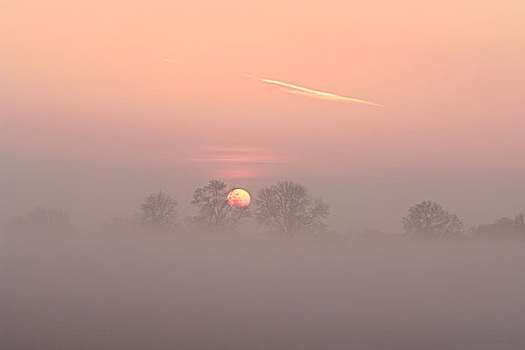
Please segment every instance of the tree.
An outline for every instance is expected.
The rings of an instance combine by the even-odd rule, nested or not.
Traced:
[[[329,216],[329,206],[321,198],[313,199],[310,194],[306,186],[288,181],[281,181],[273,185],[262,189],[258,192],[255,203],[256,205],[256,217],[259,224],[287,234],[300,233],[305,233],[324,229],[326,225],[323,220]]]
[[[227,197],[229,193],[233,188],[229,187],[225,182],[218,180],[211,180],[207,185],[197,188],[194,193],[192,203],[197,209],[197,214],[192,218],[194,223],[202,227],[217,229],[232,229],[238,225],[242,220],[250,215],[247,207],[230,206],[227,201]]]
[[[480,225],[474,230],[474,234],[478,237],[486,237],[484,238],[493,237],[495,238],[500,237],[505,237],[509,238],[514,237],[525,237],[525,213],[520,213],[513,218],[503,217],[490,224],[484,224]]]
[[[462,233],[463,224],[457,215],[449,213],[438,203],[430,201],[423,201],[409,208],[407,216],[402,219],[403,228],[406,233],[410,235],[426,237],[435,237],[458,236]]]
[[[160,228],[165,228],[175,225],[177,214],[176,208],[178,204],[177,200],[170,195],[160,191],[158,192],[149,194],[140,205],[138,213],[136,215],[139,225],[143,227],[159,229]]]
[[[520,232],[525,234],[525,213],[520,213],[516,215],[514,220],[515,224],[515,225]]]
[[[68,230],[72,228],[73,226],[69,217],[65,212],[56,209],[45,207],[36,207],[31,210],[22,217],[17,217],[11,218],[8,224],[11,228],[20,229]]]

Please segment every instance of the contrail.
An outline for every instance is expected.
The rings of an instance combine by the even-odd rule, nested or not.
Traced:
[[[341,102],[346,102],[358,104],[362,104],[374,106],[382,106],[382,105],[372,102],[355,98],[337,95],[335,94],[319,91],[283,82],[279,81],[262,78],[259,78],[253,75],[245,75],[245,77],[254,78],[266,83],[273,84],[289,88],[294,90],[284,90],[290,93],[303,95],[308,97],[326,100]]]
[[[176,61],[166,58],[160,57],[155,57],[160,61],[170,63],[177,63]]]

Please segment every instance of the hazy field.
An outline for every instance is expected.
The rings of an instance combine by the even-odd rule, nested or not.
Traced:
[[[514,242],[443,242],[439,243],[391,242],[365,242],[339,238],[325,239],[296,239],[264,238],[252,235],[223,236],[171,235],[78,232],[73,234],[26,233],[2,235],[1,251],[2,349],[362,349],[525,349],[525,263],[524,244]]]

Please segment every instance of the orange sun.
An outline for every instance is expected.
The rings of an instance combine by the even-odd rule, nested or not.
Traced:
[[[231,191],[228,195],[227,200],[229,205],[233,207],[247,207],[250,203],[251,200],[250,195],[246,190],[237,188]]]

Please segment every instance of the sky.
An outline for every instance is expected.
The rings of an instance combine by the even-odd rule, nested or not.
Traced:
[[[163,190],[179,198],[182,214],[191,214],[189,203],[193,189],[216,177],[253,193],[263,186],[285,178],[307,184],[315,196],[322,196],[332,207],[332,224],[339,230],[374,228],[395,232],[409,205],[425,199],[436,200],[463,218],[467,227],[525,210],[525,22],[524,1],[359,1],[339,0],[317,1],[273,0],[261,2],[234,1],[102,1],[78,2],[51,0],[45,1],[4,1],[0,3],[0,59],[1,175],[2,219],[21,214],[37,204],[66,209],[75,220],[85,222],[129,215],[149,192]],[[353,103],[343,98],[353,98],[374,103]],[[328,93],[324,97],[310,91]]]

